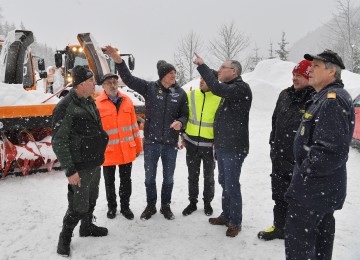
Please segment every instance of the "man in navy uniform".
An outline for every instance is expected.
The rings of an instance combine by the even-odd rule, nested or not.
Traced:
[[[313,86],[317,93],[307,104],[305,113],[294,140],[294,154],[296,162],[290,186],[285,195],[288,205],[285,233],[285,243],[286,259],[331,259],[335,232],[335,220],[333,215],[334,211],[342,208],[346,195],[346,185],[347,177],[346,164],[348,157],[349,147],[354,128],[354,110],[351,97],[345,89],[341,79],[341,70],[345,68],[341,58],[336,52],[327,50],[317,55],[304,54],[304,58],[312,61],[309,77],[309,85]]]

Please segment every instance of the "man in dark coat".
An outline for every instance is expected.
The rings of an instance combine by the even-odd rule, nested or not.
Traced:
[[[81,225],[79,231],[80,237],[93,236],[106,236],[109,231],[105,228],[96,226],[92,223],[94,211],[99,192],[100,172],[100,166],[104,161],[104,154],[108,141],[108,136],[102,127],[99,112],[91,96],[95,90],[95,82],[92,71],[82,66],[77,66],[72,69],[73,86],[68,95],[61,100],[54,109],[52,126],[53,124],[52,147],[62,167],[65,171],[68,179],[68,209],[63,220],[63,226],[59,238],[57,253],[64,256],[70,256],[70,244],[73,230],[81,219]]]
[[[272,129],[269,142],[271,148],[270,155],[272,162],[271,185],[272,185],[272,198],[275,203],[273,210],[274,219],[273,226],[266,230],[258,233],[259,238],[266,241],[278,238],[283,240],[284,236],[285,223],[287,208],[287,203],[284,198],[285,193],[289,187],[295,162],[293,152],[293,141],[297,130],[300,124],[302,115],[305,113],[305,104],[311,97],[315,90],[309,84],[309,72],[311,65],[311,61],[303,60],[294,67],[292,74],[293,85],[280,93],[276,105],[272,118]]]
[[[170,207],[173,184],[173,178],[176,164],[177,148],[180,130],[184,128],[188,119],[188,105],[187,96],[184,90],[176,84],[176,71],[174,66],[162,60],[157,63],[159,81],[147,81],[133,76],[117,51],[110,46],[106,46],[106,50],[115,62],[117,70],[123,81],[126,85],[141,94],[145,99],[145,114],[144,137],[144,152],[145,182],[147,198],[147,205],[140,218],[144,220],[148,219],[157,212],[156,207],[157,196],[156,181],[157,164],[160,156],[162,160],[163,170],[163,181],[161,195],[161,207],[160,211],[166,219],[172,220],[174,217]]]
[[[214,142],[216,157],[218,162],[219,178],[219,182],[223,188],[222,199],[222,214],[218,217],[209,219],[210,224],[215,225],[226,225],[228,228],[225,236],[236,237],[241,230],[242,216],[242,199],[239,179],[243,162],[249,151],[249,133],[248,129],[249,115],[252,99],[252,93],[249,85],[242,80],[241,76],[242,68],[240,62],[233,60],[228,60],[223,63],[218,71],[218,79],[216,79],[211,70],[204,62],[202,58],[197,55],[194,63],[198,66],[198,70],[201,76],[205,81],[212,93],[223,98],[222,99],[215,116],[214,127]]]
[[[335,220],[333,214],[335,210],[341,209],[345,201],[347,176],[346,165],[351,140],[354,129],[354,110],[351,97],[345,89],[341,79],[341,70],[345,68],[340,56],[332,51],[327,50],[317,55],[305,54],[305,59],[312,61],[309,77],[309,83],[317,93],[307,105],[306,110],[294,140],[294,147],[295,165],[292,179],[285,198],[288,203],[288,207],[285,230],[285,250],[287,259],[331,259],[335,232]]]

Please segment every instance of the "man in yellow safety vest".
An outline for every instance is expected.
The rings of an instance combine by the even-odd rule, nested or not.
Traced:
[[[200,82],[200,89],[193,90],[187,93],[188,97],[189,111],[189,118],[187,123],[185,132],[182,137],[184,146],[186,147],[186,160],[188,168],[188,180],[189,198],[190,204],[183,210],[182,214],[185,216],[189,215],[197,210],[197,206],[199,190],[199,178],[201,161],[203,161],[204,187],[203,191],[204,209],[205,214],[208,216],[212,215],[213,211],[211,206],[211,202],[214,196],[214,173],[215,163],[213,155],[213,146],[214,136],[213,125],[216,111],[220,103],[221,98],[213,94],[209,89],[205,81],[201,77]],[[217,72],[213,71],[216,78],[217,78]]]

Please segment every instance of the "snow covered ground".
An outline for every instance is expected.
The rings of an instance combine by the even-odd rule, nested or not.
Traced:
[[[285,259],[283,240],[264,242],[257,238],[257,232],[271,226],[273,201],[271,200],[269,147],[268,142],[272,114],[278,94],[283,89],[291,85],[291,73],[294,63],[271,60],[260,62],[254,72],[243,75],[244,80],[250,84],[253,92],[253,101],[250,117],[250,152],[244,163],[241,178],[243,201],[243,221],[241,233],[235,238],[229,238],[225,236],[226,227],[212,226],[208,223],[208,217],[204,215],[202,202],[198,203],[198,210],[185,218],[181,213],[188,203],[187,196],[187,170],[185,158],[185,150],[179,151],[178,156],[172,202],[172,208],[176,218],[172,221],[167,221],[159,212],[147,221],[141,221],[139,217],[146,204],[144,181],[143,157],[142,155],[133,163],[133,194],[131,198],[131,206],[136,218],[130,221],[119,215],[113,221],[106,218],[107,209],[103,179],[100,184],[100,193],[95,212],[97,224],[105,226],[109,229],[109,236],[101,238],[80,238],[76,227],[71,245],[72,251],[72,259],[244,259]],[[48,173],[41,173],[24,177],[10,177],[0,180],[0,259],[64,259],[56,254],[57,241],[66,207],[67,179],[62,171]],[[333,259],[342,259],[353,260],[360,259],[360,242],[357,238],[360,232],[358,221],[360,217],[360,178],[358,174],[360,166],[360,152],[351,148],[348,163],[348,194],[343,210],[336,212],[336,234],[334,246]],[[359,93],[360,76],[344,71],[343,77],[346,87],[353,96]],[[221,213],[221,187],[217,184],[213,203],[214,217]],[[196,80],[185,86],[185,89],[196,86]],[[161,174],[158,174],[158,189],[162,180]],[[202,181],[200,181],[200,195],[202,192]],[[157,173],[161,173],[161,164]]]

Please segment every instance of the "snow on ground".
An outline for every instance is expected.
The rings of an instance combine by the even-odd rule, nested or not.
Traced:
[[[141,221],[139,217],[146,204],[146,197],[144,183],[143,154],[133,164],[133,193],[131,199],[131,206],[136,218],[130,221],[119,215],[113,221],[106,218],[107,206],[103,178],[100,184],[100,193],[95,212],[97,224],[105,226],[109,229],[109,236],[101,238],[80,238],[76,227],[72,241],[72,259],[225,259],[285,259],[283,240],[264,242],[257,238],[257,232],[271,226],[273,201],[271,200],[270,175],[271,167],[268,140],[272,113],[279,92],[291,84],[291,71],[294,64],[271,60],[260,63],[256,70],[243,76],[253,89],[253,104],[250,116],[250,152],[244,163],[241,178],[243,201],[243,220],[241,233],[235,238],[225,237],[226,228],[221,226],[211,226],[203,212],[202,195],[199,196],[198,210],[186,218],[180,213],[187,205],[187,170],[185,156],[185,150],[179,151],[176,168],[173,194],[171,206],[176,218],[172,221],[166,220],[159,212],[147,221]],[[64,259],[56,254],[56,246],[67,204],[66,198],[67,182],[64,172],[50,172],[23,177],[8,177],[0,181],[0,259]],[[353,260],[360,259],[360,242],[357,238],[360,228],[357,223],[360,217],[360,194],[358,190],[360,179],[358,172],[360,161],[360,152],[351,148],[348,163],[348,189],[347,198],[343,210],[336,212],[336,236],[334,246],[333,259],[342,259]],[[218,216],[221,211],[221,188],[217,183],[213,202],[214,216]],[[344,72],[344,81],[355,83],[346,87],[355,93],[356,83],[360,82],[359,75]],[[161,163],[159,163],[157,186],[161,188]],[[203,182],[201,176],[200,189],[201,195]],[[159,211],[160,202],[157,206]]]

